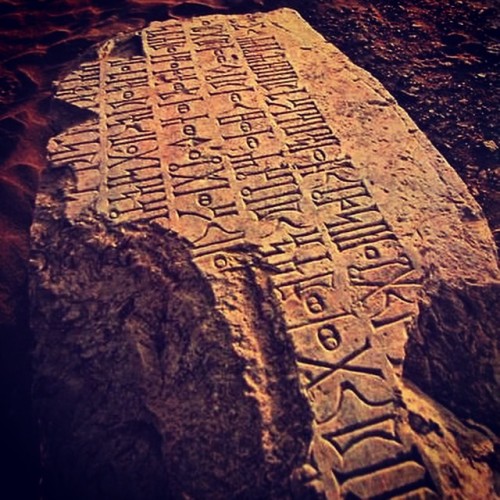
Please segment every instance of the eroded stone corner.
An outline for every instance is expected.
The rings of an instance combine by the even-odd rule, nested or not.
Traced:
[[[498,321],[499,285],[497,281],[471,283],[458,279],[447,283],[432,275],[426,280],[423,294],[419,302],[419,311],[409,328],[403,367],[403,392],[408,411],[408,425],[414,433],[417,442],[428,458],[434,472],[441,482],[443,489],[451,494],[478,495],[485,498],[499,495],[499,450],[498,423],[499,351]],[[464,469],[461,464],[465,460],[470,466]]]

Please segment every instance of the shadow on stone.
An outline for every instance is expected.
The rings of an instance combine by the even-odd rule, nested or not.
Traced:
[[[257,396],[252,394],[243,375],[244,362],[234,349],[229,324],[215,306],[215,299],[210,285],[191,261],[187,246],[177,236],[154,225],[126,225],[116,228],[90,216],[73,224],[44,213],[43,228],[35,226],[32,264],[37,269],[31,282],[32,322],[36,337],[34,359],[36,408],[41,422],[45,494],[48,499],[162,499],[187,495],[197,498],[263,498],[285,494],[291,471],[303,461],[310,436],[310,416],[305,401],[301,400],[292,360],[281,375],[283,399],[268,404],[279,408],[280,417],[273,421],[271,436],[279,461],[266,460],[263,423]]]
[[[500,393],[499,389],[500,371],[500,344],[498,335],[500,286],[497,282],[482,285],[463,283],[456,285],[439,283],[429,287],[427,302],[421,304],[417,323],[410,332],[404,368],[404,376],[415,383],[428,394],[463,418],[469,418],[488,426],[497,433],[500,431],[498,416],[500,412]]]

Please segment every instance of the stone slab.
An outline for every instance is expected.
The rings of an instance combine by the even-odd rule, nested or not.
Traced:
[[[58,237],[69,227],[93,227],[93,219],[128,237],[151,226],[175,235],[186,245],[184,250],[212,295],[212,308],[226,320],[235,356],[246,364],[241,374],[254,401],[262,420],[262,461],[267,464],[283,460],[284,470],[259,469],[240,484],[212,494],[224,496],[230,491],[259,492],[258,487],[273,488],[291,475],[293,491],[331,498],[404,497],[434,498],[448,487],[412,434],[402,392],[401,376],[409,327],[414,323],[427,280],[491,281],[499,277],[492,238],[480,209],[455,173],[383,87],[313,30],[294,12],[286,9],[264,14],[213,16],[154,23],[135,36],[111,41],[100,48],[97,59],[84,62],[57,85],[58,110],[76,122],[50,141],[48,149],[51,166],[38,198],[33,232],[34,262],[40,268],[32,286],[34,331],[39,333],[38,361],[52,344],[43,340],[51,329],[71,328],[66,320],[40,311],[51,306],[41,297],[48,289],[58,301],[65,293],[61,286],[70,268],[53,264],[70,248]],[[284,391],[308,402],[312,438],[295,443],[294,459],[275,458],[287,456],[276,435],[276,405],[293,406],[275,387],[288,377],[298,388]],[[289,363],[281,374],[269,368],[271,345],[291,346]],[[167,442],[168,419],[155,398],[160,433]],[[81,295],[87,273],[72,283],[76,298]],[[207,465],[205,473],[215,475],[223,460]],[[182,482],[180,489],[196,496],[207,489],[191,490]],[[117,247],[114,238],[101,237],[101,243]],[[51,234],[58,243],[50,247],[46,236]],[[175,457],[173,444],[164,451]]]

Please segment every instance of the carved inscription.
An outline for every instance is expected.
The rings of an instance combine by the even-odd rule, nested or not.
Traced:
[[[310,450],[308,467],[317,471],[310,481],[322,480],[327,498],[360,498],[426,494],[432,497],[433,485],[420,454],[409,437],[400,432],[400,404],[395,379],[407,325],[416,312],[415,300],[421,278],[418,266],[383,213],[361,166],[350,158],[335,131],[335,125],[311,88],[307,74],[300,73],[286,46],[264,14],[235,17],[204,17],[185,22],[155,23],[141,33],[143,54],[126,57],[107,55],[95,63],[86,63],[60,83],[57,98],[98,113],[99,118],[73,128],[51,141],[50,152],[53,165],[72,165],[76,180],[67,197],[68,212],[74,214],[90,204],[117,222],[151,219],[191,241],[193,258],[207,276],[225,273],[230,251],[245,249],[268,274],[294,346],[302,385],[313,411],[315,435]]]

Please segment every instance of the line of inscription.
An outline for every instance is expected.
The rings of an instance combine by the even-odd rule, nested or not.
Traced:
[[[161,167],[157,136],[154,128],[152,108],[148,92],[148,72],[146,59],[141,56],[134,56],[126,60],[120,59],[110,59],[107,63],[105,86],[107,111],[106,116],[105,140],[107,144],[107,166],[106,183],[110,217],[114,219],[154,219],[167,216],[166,195]]]
[[[269,264],[271,254],[279,271],[302,274],[297,281],[304,283],[304,275],[311,274],[312,286],[299,291],[311,316],[302,320],[296,309],[286,309],[288,330],[294,340],[302,369],[306,374],[306,385],[321,439],[313,449],[312,461],[320,469],[323,476],[335,473],[334,483],[338,483],[346,493],[364,492],[376,473],[381,477],[391,477],[395,466],[405,468],[405,474],[413,478],[416,490],[423,485],[425,474],[420,457],[401,441],[395,422],[394,396],[385,354],[371,347],[371,326],[352,315],[334,311],[328,290],[334,288],[333,275],[327,272],[324,277],[331,282],[314,281],[321,267],[316,263],[310,271],[304,267],[291,242],[281,241],[271,245],[272,250],[265,253]],[[263,24],[234,25],[235,31],[246,28],[247,34],[236,38],[250,68],[266,93],[266,103],[272,116],[284,134],[288,153],[295,154],[313,150],[312,162],[295,161],[293,165],[303,178],[311,176],[319,181],[311,197],[331,241],[340,253],[362,251],[371,264],[348,268],[348,277],[353,288],[362,284],[364,291],[368,288],[367,299],[379,291],[385,294],[387,288],[412,272],[413,266],[371,196],[363,180],[353,173],[352,164],[329,158],[326,148],[340,144],[316,104],[304,87],[300,87],[297,74],[274,36],[267,34]],[[248,158],[235,164],[242,178],[256,175]],[[325,442],[330,444],[329,459],[324,454]],[[393,488],[383,481],[382,494]],[[375,313],[378,317],[385,312],[377,309]],[[386,300],[383,307],[388,309],[390,301]],[[283,289],[275,282],[284,298]],[[311,230],[319,235],[318,227]],[[386,246],[391,249],[387,258]],[[314,252],[308,251],[313,261]],[[318,356],[323,351],[325,358]]]
[[[57,90],[56,97],[66,102],[82,108],[97,112],[99,105],[98,96],[99,92],[100,72],[100,62],[93,63],[83,63],[78,70],[72,73],[59,84]]]

